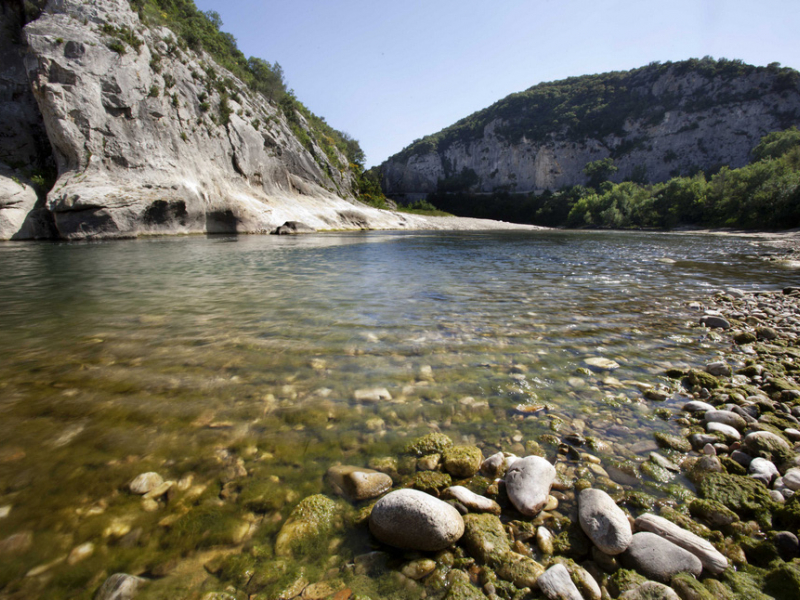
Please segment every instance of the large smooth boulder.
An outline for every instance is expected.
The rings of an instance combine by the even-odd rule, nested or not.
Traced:
[[[613,556],[624,552],[630,543],[633,535],[627,516],[606,492],[588,487],[579,494],[579,521],[582,529],[593,543],[606,554]]]
[[[518,511],[527,516],[534,516],[542,510],[546,502],[556,475],[555,468],[544,458],[537,456],[530,456],[516,461],[509,467],[505,477],[506,487],[509,498]]]
[[[449,504],[419,490],[405,489],[392,492],[380,499],[372,509],[369,524],[371,532],[382,542],[398,548],[422,551],[436,551],[444,549],[460,539],[464,532],[464,521],[456,509]]]

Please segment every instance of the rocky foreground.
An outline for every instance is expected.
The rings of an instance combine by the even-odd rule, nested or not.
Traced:
[[[409,442],[402,455],[372,459],[369,468],[336,464],[326,474],[328,493],[304,498],[283,524],[272,548],[252,545],[209,561],[204,568],[219,578],[222,591],[205,593],[204,598],[336,599],[396,598],[601,600],[605,598],[682,600],[800,598],[800,419],[799,361],[800,287],[774,292],[745,293],[734,289],[715,295],[708,304],[691,303],[708,338],[727,344],[725,354],[702,368],[668,371],[662,384],[644,389],[642,402],[665,404],[655,414],[682,427],[679,435],[658,432],[636,443],[637,454],[619,463],[600,459],[611,443],[574,434],[525,444],[531,455],[520,457],[501,451],[486,458],[477,446],[459,445],[437,431]],[[96,599],[147,597],[149,579],[119,573],[104,583]],[[166,501],[174,484],[151,472],[132,480],[129,493],[143,495],[145,505]],[[359,392],[380,402],[381,389]],[[518,418],[535,418],[545,407],[537,407]],[[364,553],[364,543],[352,544],[354,534],[374,550]]]

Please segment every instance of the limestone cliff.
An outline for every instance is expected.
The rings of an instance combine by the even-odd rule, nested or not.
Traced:
[[[705,59],[652,65],[628,72],[589,76],[539,85],[508,97],[438,133],[418,140],[380,166],[383,190],[390,198],[418,198],[435,191],[508,192],[540,192],[588,182],[583,170],[588,163],[611,157],[619,170],[611,179],[616,182],[631,178],[645,182],[664,181],[674,176],[723,166],[739,167],[749,163],[750,151],[764,134],[800,122],[800,78],[796,71],[778,66],[755,67],[735,61]]]
[[[308,134],[300,142],[296,129],[309,130],[302,113],[292,114],[293,126],[278,106],[250,89],[206,54],[185,48],[170,29],[145,27],[127,0],[49,0],[40,16],[23,26],[22,2],[0,3],[3,33],[0,50],[0,240],[55,236],[68,239],[132,236],[153,233],[226,232],[267,232],[292,219],[319,228],[403,227],[408,218],[363,206],[353,198],[353,175],[342,153],[325,153]],[[58,177],[49,192],[44,174],[48,169]]]

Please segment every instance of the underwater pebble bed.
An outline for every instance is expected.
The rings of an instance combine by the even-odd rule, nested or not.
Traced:
[[[793,556],[782,549],[797,532],[789,477],[794,450],[797,295],[782,293],[795,272],[761,260],[750,241],[689,236],[551,233],[547,234],[333,234],[300,239],[224,238],[4,246],[0,378],[0,595],[11,598],[92,598],[115,572],[138,578],[112,581],[135,590],[135,598],[373,598],[546,597],[540,586],[465,539],[438,551],[392,548],[369,533],[369,512],[375,499],[344,499],[328,471],[338,463],[389,475],[392,490],[414,487],[465,510],[447,489],[459,484],[497,503],[499,513],[473,520],[466,533],[499,527],[509,551],[547,568],[563,562],[573,579],[592,577],[600,593],[618,596],[641,584],[634,572],[596,554],[578,526],[576,494],[589,487],[607,492],[631,520],[649,512],[670,519],[713,543],[731,562],[731,570],[699,580],[682,574],[671,585],[683,597],[754,596],[795,577]],[[542,510],[526,517],[508,498],[501,472],[453,467],[436,447],[424,454],[412,449],[416,439],[436,434],[483,460],[497,453],[544,456],[558,473]],[[725,429],[710,433],[702,412],[681,410],[692,399],[729,409],[746,423],[728,418],[742,439]],[[758,428],[780,437],[790,449],[779,456],[746,447],[745,434]],[[738,459],[747,452],[776,466],[758,481]],[[700,318],[717,309],[732,328],[701,327]],[[731,500],[723,492],[738,483],[745,478],[749,501]],[[292,538],[303,515],[311,513],[313,536]],[[147,472],[144,487],[130,484]]]

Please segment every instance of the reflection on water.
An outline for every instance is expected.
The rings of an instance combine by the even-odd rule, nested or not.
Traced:
[[[350,233],[284,237],[165,238],[78,244],[33,243],[0,245],[0,516],[0,540],[18,532],[32,532],[35,542],[0,569],[0,585],[21,586],[19,577],[33,567],[61,559],[74,547],[89,540],[103,547],[81,563],[80,575],[67,563],[55,562],[40,585],[55,594],[91,588],[98,573],[152,569],[193,543],[163,524],[187,511],[193,501],[180,499],[149,514],[122,489],[134,475],[151,469],[184,483],[188,493],[226,499],[226,481],[271,481],[273,498],[264,517],[235,504],[231,518],[256,520],[263,540],[269,541],[292,506],[303,496],[322,490],[322,474],[335,460],[363,465],[373,456],[392,455],[406,437],[437,429],[482,446],[486,455],[499,448],[524,452],[526,443],[554,430],[617,442],[613,453],[657,430],[677,431],[675,424],[656,419],[651,405],[640,403],[642,382],[654,384],[667,366],[710,359],[715,343],[685,325],[698,317],[685,303],[725,287],[772,288],[793,283],[793,273],[754,258],[747,240],[689,235],[534,232],[530,233]],[[386,387],[393,400],[367,404],[355,402],[356,389]],[[610,375],[585,371],[583,360],[599,355],[622,365]],[[515,417],[514,406],[527,403],[548,405],[547,414],[532,418]],[[138,530],[136,542],[121,542]]]

